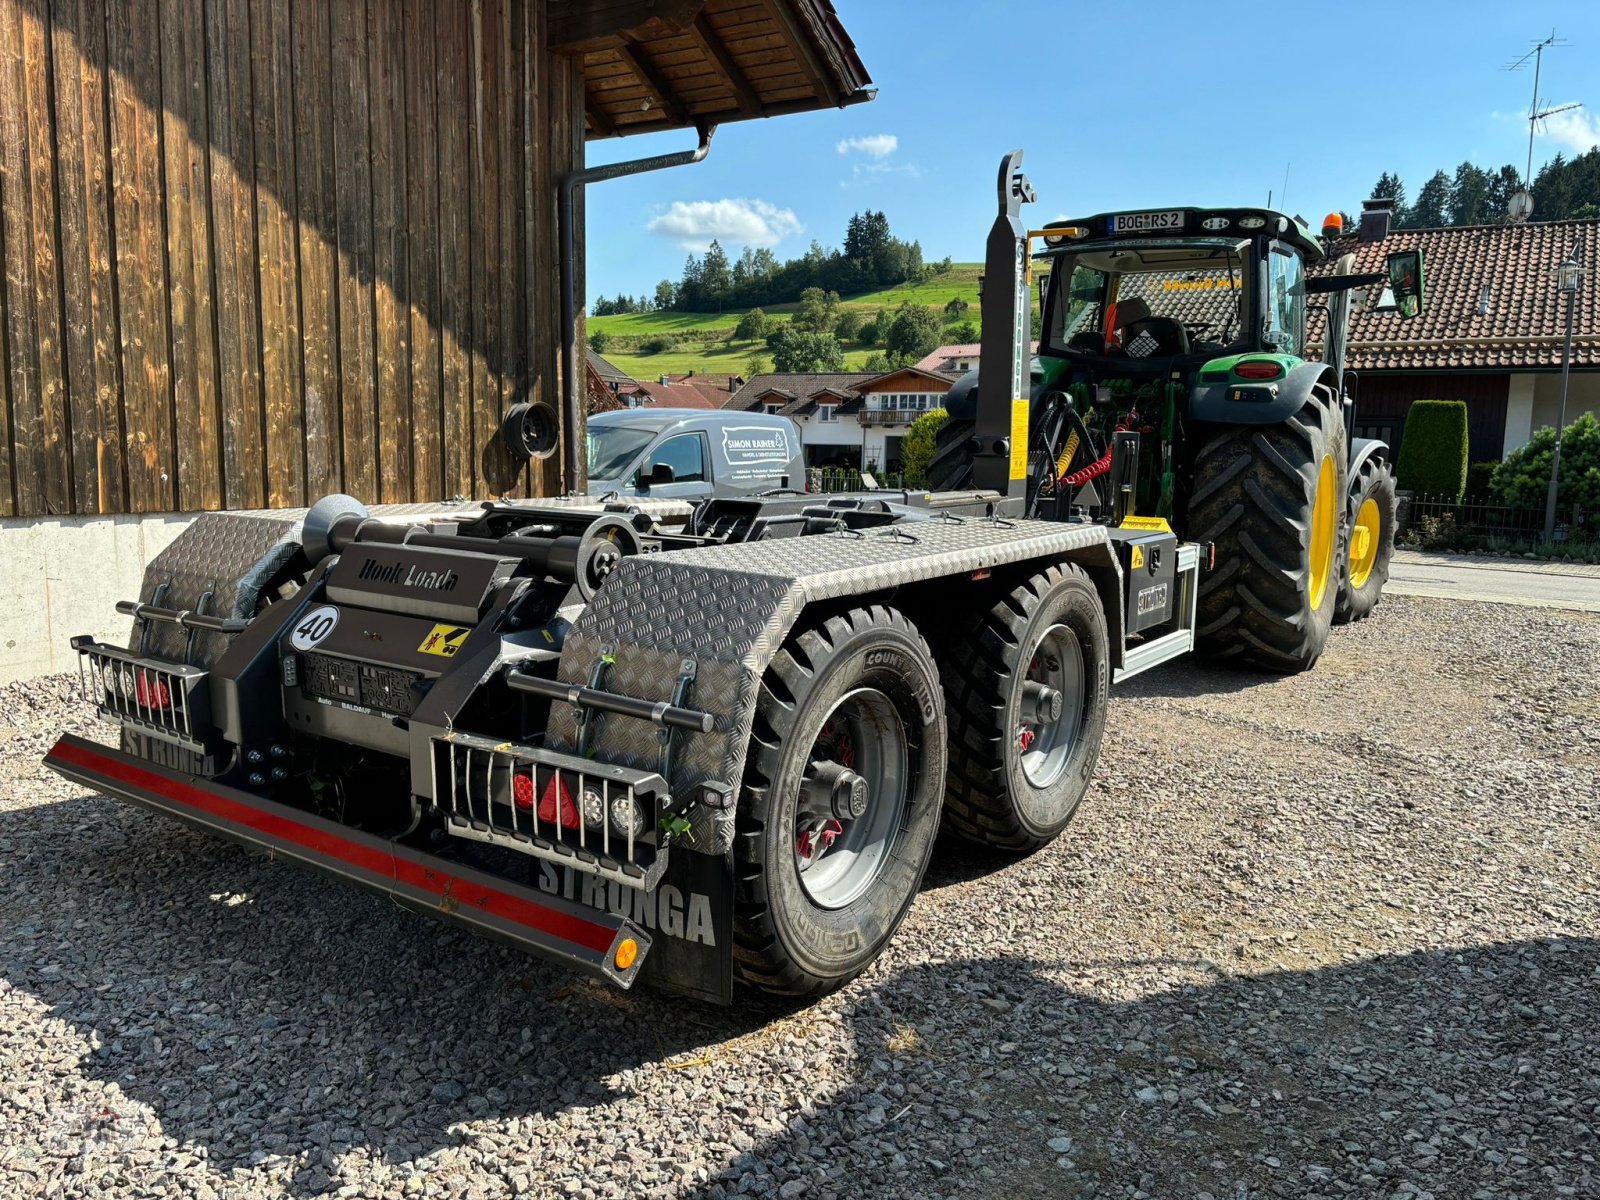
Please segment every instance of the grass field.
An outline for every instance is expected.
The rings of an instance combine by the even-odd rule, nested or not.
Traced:
[[[588,317],[587,330],[605,332],[613,339],[603,356],[638,379],[652,379],[664,373],[682,373],[690,370],[740,373],[753,354],[766,354],[763,342],[730,343],[728,339],[746,310],[732,308],[721,313],[652,312]],[[869,317],[881,308],[893,309],[905,301],[941,310],[952,298],[964,298],[971,306],[963,318],[980,327],[978,287],[979,264],[953,264],[950,271],[918,284],[907,284],[842,299],[841,306]],[[680,343],[675,350],[654,354],[639,353],[639,342],[658,335],[672,335]],[[846,347],[846,369],[861,370],[872,349]],[[796,307],[793,303],[763,306],[769,317],[782,318]]]
[[[763,342],[742,342],[738,343],[720,343],[709,348],[693,344],[683,345],[676,351],[653,354],[608,350],[603,357],[634,378],[647,381],[654,380],[663,374],[680,374],[690,372],[745,374],[745,365],[752,356],[759,353],[771,363]],[[870,349],[852,348],[845,351],[846,371],[864,370],[865,360],[874,352]]]

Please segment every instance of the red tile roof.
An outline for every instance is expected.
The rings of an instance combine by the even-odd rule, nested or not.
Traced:
[[[1358,370],[1552,369],[1560,366],[1566,317],[1566,298],[1557,292],[1555,270],[1579,239],[1583,239],[1585,272],[1574,306],[1573,367],[1600,369],[1600,219],[1392,232],[1381,242],[1360,242],[1353,236],[1328,242],[1329,261],[1312,269],[1314,275],[1330,274],[1342,253],[1355,253],[1355,273],[1383,271],[1388,252],[1422,248],[1425,264],[1425,304],[1422,316],[1403,322],[1396,315],[1368,312],[1363,290],[1357,292],[1348,365]],[[1314,305],[1308,334],[1317,353],[1324,321],[1318,305]],[[1488,286],[1486,312],[1478,313],[1484,286]]]
[[[709,392],[685,383],[656,383],[640,381],[624,392],[628,395],[644,395],[649,398],[641,402],[638,407],[652,408],[659,407],[686,408],[710,410],[720,408],[727,393]]]

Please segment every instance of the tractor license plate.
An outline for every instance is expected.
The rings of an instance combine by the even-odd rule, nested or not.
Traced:
[[[1181,230],[1184,224],[1184,214],[1180,211],[1127,214],[1118,214],[1111,217],[1111,233]]]

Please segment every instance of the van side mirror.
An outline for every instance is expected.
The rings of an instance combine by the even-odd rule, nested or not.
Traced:
[[[1423,255],[1421,250],[1390,253],[1387,257],[1387,273],[1396,311],[1402,319],[1412,319],[1422,312],[1424,304]]]
[[[675,473],[672,466],[663,462],[656,462],[651,465],[648,475],[642,481],[645,486],[657,486],[675,483]]]

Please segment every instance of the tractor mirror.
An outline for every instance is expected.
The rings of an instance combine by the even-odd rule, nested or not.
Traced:
[[[1396,310],[1402,319],[1410,319],[1422,313],[1424,298],[1423,273],[1423,256],[1421,250],[1390,253],[1387,257],[1387,272]]]

